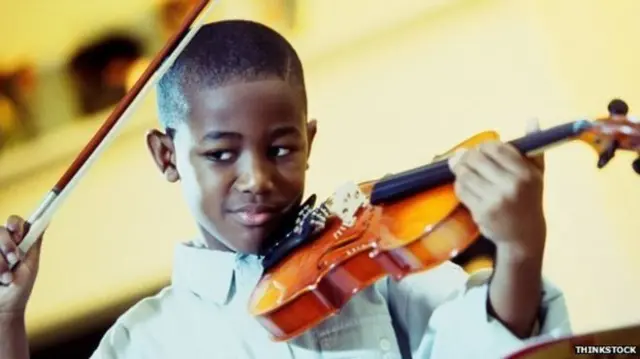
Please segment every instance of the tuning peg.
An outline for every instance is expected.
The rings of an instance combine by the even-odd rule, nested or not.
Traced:
[[[614,99],[609,103],[608,108],[608,110],[611,116],[617,115],[620,116],[625,116],[628,114],[629,108],[625,101],[624,101],[620,99]]]
[[[617,150],[618,145],[617,141],[614,141],[606,147],[606,149],[600,154],[597,166],[600,169],[607,165],[615,155],[615,151]]]

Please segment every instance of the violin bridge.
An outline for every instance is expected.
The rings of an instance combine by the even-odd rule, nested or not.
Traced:
[[[355,216],[358,210],[368,204],[368,201],[366,196],[360,189],[358,185],[352,182],[348,182],[337,189],[326,203],[327,208],[337,217],[341,220],[343,226],[350,227],[355,224],[356,220]]]

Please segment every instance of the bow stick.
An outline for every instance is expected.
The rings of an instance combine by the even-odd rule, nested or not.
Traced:
[[[19,246],[22,255],[26,254],[37,240],[44,232],[49,224],[55,212],[90,167],[105,149],[116,137],[117,132],[121,129],[139,105],[143,96],[149,92],[174,62],[178,56],[203,24],[204,20],[217,0],[200,0],[188,14],[183,21],[179,29],[157,55],[153,59],[145,71],[132,88],[119,102],[110,115],[70,166],[48,193],[38,208],[27,221],[26,234]],[[10,267],[14,269],[18,262]]]

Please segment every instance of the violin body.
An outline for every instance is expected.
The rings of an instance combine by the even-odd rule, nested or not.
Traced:
[[[387,275],[399,280],[410,274],[423,271],[443,263],[468,247],[479,235],[478,229],[467,211],[455,196],[452,184],[446,184],[390,204],[372,205],[368,201],[374,181],[345,187],[337,192],[327,201],[334,204],[334,212],[341,212],[351,216],[344,220],[338,215],[330,217],[320,235],[266,272],[256,288],[250,300],[250,312],[270,333],[274,340],[282,341],[295,337],[336,313],[357,293]],[[445,157],[457,149],[474,147],[483,142],[499,139],[495,132],[484,132],[465,141],[446,153]],[[345,221],[351,225],[345,226]]]

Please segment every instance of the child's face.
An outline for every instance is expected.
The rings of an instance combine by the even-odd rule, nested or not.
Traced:
[[[315,133],[315,121],[307,122],[303,103],[293,88],[286,82],[279,80],[263,80],[252,82],[237,82],[222,87],[189,90],[186,94],[191,110],[189,119],[178,126],[174,140],[156,131],[149,134],[148,143],[154,159],[169,181],[174,182],[179,180],[190,208],[196,219],[209,246],[218,249],[227,249],[245,253],[257,253],[263,240],[281,223],[284,214],[294,206],[298,205],[304,190],[305,174],[310,149]]]

